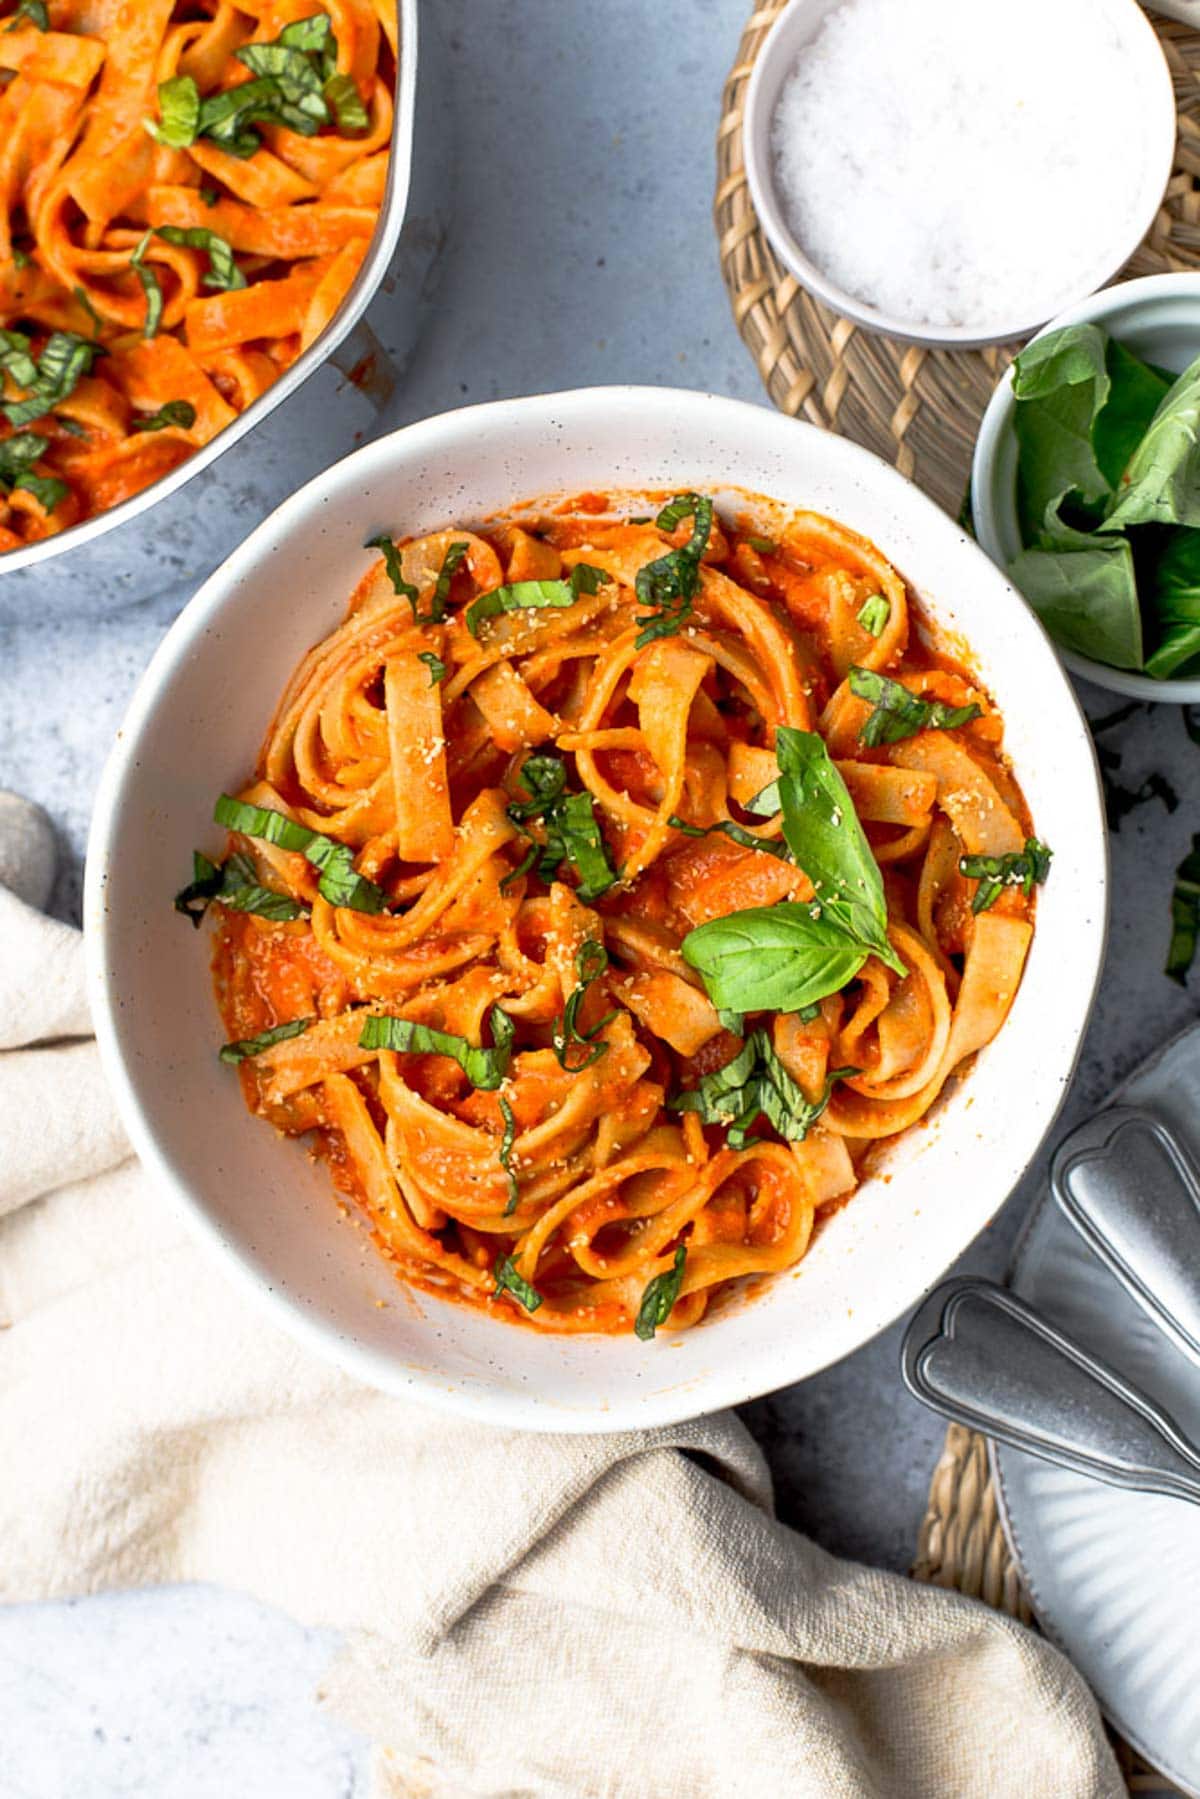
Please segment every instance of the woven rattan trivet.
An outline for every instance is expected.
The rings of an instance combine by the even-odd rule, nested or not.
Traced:
[[[765,0],[750,17],[724,90],[717,144],[717,186],[714,207],[721,265],[736,323],[773,402],[782,411],[845,434],[889,460],[953,514],[962,502],[979,421],[997,380],[1018,346],[972,351],[933,351],[867,332],[817,302],[777,262],[759,226],[745,177],[741,125],[745,90],[759,47],[787,0]],[[1179,128],[1174,172],[1153,228],[1123,273],[1125,277],[1200,267],[1200,32],[1155,17],[1154,22],[1174,78]]]
[[[717,144],[717,185],[714,208],[721,264],[737,327],[777,408],[850,437],[884,457],[955,515],[963,501],[978,424],[991,393],[1017,346],[974,351],[932,351],[865,331],[817,302],[777,262],[758,224],[744,173],[741,107],[756,54],[787,0],[764,0],[749,19],[724,90]],[[1030,1623],[1033,1615],[1003,1532],[983,1438],[951,1425],[932,1482],[914,1568],[914,1577],[969,1594]],[[1174,78],[1179,128],[1174,172],[1154,225],[1122,277],[1200,268],[1200,32],[1157,18],[1153,20]],[[1144,1796],[1179,1792],[1120,1742],[1117,1749],[1131,1792]]]

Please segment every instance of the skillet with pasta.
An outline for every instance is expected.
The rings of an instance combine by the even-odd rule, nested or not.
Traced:
[[[247,1103],[282,1133],[306,1137],[403,1280],[539,1328],[639,1334],[692,1326],[738,1287],[799,1263],[825,1210],[848,1201],[880,1145],[924,1120],[946,1086],[1002,1026],[1019,984],[1051,852],[1035,837],[988,692],[936,646],[902,580],[870,544],[824,517],[788,513],[766,538],[754,528],[771,504],[748,495],[746,517],[721,519],[708,496],[687,493],[639,516],[619,493],[523,507],[502,522],[399,542],[383,533],[342,625],[306,655],[281,698],[252,779],[214,809],[229,838],[220,861],[201,855],[176,905],[197,923],[213,907],[217,998]]]
[[[397,49],[395,5],[387,0],[21,0],[0,31],[0,552],[53,535],[121,502],[170,472],[250,406],[320,335],[346,297],[374,233],[386,185]]]

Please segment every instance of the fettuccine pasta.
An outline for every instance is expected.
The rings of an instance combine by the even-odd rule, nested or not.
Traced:
[[[0,413],[0,552],[59,532],[126,499],[170,472],[247,408],[322,333],[347,295],[375,229],[386,184],[397,48],[395,6],[387,0],[21,0],[0,23]]]
[[[383,552],[355,589],[345,622],[303,659],[281,699],[251,782],[216,805],[230,836],[223,864],[202,857],[177,905],[195,918],[215,905],[218,1001],[248,1104],[278,1130],[315,1142],[340,1189],[405,1280],[545,1329],[607,1333],[693,1326],[734,1284],[792,1267],[805,1256],[821,1213],[851,1196],[877,1146],[927,1117],[952,1076],[1000,1030],[1017,990],[1033,929],[1033,888],[1049,867],[1003,749],[1003,724],[981,684],[931,648],[904,583],[870,544],[820,516],[790,514],[767,540],[686,493],[641,518],[617,495],[522,508],[497,525],[372,542]]]

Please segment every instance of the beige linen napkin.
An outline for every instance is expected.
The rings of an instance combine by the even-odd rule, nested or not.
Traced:
[[[246,1590],[304,1620],[343,1628],[347,1645],[328,1682],[330,1696],[378,1745],[375,1793],[669,1799],[881,1796],[885,1799],[1115,1798],[1124,1791],[1089,1693],[1065,1659],[1014,1623],[964,1599],[836,1560],[774,1520],[768,1471],[748,1434],[729,1413],[667,1431],[574,1439],[535,1437],[464,1424],[356,1384],[284,1337],[190,1236],[129,1154],[104,1089],[84,1005],[79,937],[0,889],[0,1519],[0,1596],[12,1601],[197,1579]]]

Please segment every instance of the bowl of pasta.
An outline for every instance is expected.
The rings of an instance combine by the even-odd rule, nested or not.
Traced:
[[[417,66],[417,1],[321,0],[266,9],[251,2],[198,10],[177,0],[122,8],[99,29],[97,9],[78,0],[57,0],[54,5],[21,5],[0,37],[0,65],[9,77],[0,104],[21,153],[7,189],[0,239],[0,568],[11,573],[80,547],[174,494],[244,436],[337,350],[360,320],[397,250],[409,195]]]
[[[283,1324],[370,1382],[511,1426],[575,1432],[667,1423],[800,1380],[863,1343],[917,1299],[993,1215],[1037,1150],[1069,1083],[1103,954],[1107,849],[1091,741],[1054,651],[1026,607],[962,531],[897,473],[851,443],[746,404],[701,394],[618,387],[492,403],[413,425],[361,449],[284,503],[205,584],[172,627],[138,688],[100,788],[89,855],[85,917],[97,1036],[131,1140],[165,1189]]]

